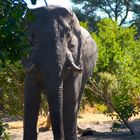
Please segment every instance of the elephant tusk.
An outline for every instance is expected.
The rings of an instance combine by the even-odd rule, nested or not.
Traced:
[[[24,72],[26,73],[30,73],[31,71],[35,66],[35,64],[33,63],[28,67],[26,67]]]
[[[71,64],[71,68],[76,71],[78,72],[82,72],[83,69],[79,67],[72,61]]]
[[[78,72],[82,72],[83,69],[79,67],[74,63],[74,58],[73,60],[72,54],[68,48],[67,51],[66,55],[67,61],[69,65],[69,69],[71,69]]]

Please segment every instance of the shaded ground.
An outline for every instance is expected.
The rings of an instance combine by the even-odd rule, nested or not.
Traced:
[[[135,129],[136,133],[136,135],[135,136],[131,135],[128,129],[123,126],[121,128],[118,132],[111,132],[110,128],[112,124],[112,120],[102,114],[84,113],[85,114],[80,114],[80,116],[78,119],[78,125],[83,131],[83,129],[85,130],[90,128],[91,135],[89,136],[84,137],[80,137],[80,135],[77,136],[79,136],[79,140],[140,140],[140,117],[138,116],[137,118],[133,118],[129,121],[131,121],[131,126]],[[14,122],[9,122],[10,128],[8,131],[8,132],[10,136],[10,140],[22,140],[22,121],[20,121]],[[46,132],[39,132],[38,139],[39,140],[53,140],[52,135],[52,131],[50,130]],[[45,121],[45,117],[41,117],[39,123],[39,127],[43,125]]]

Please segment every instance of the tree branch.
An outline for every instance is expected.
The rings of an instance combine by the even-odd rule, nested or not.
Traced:
[[[115,11],[112,7],[109,1],[110,0],[107,0],[107,2],[111,10],[115,13]]]
[[[109,17],[110,19],[111,17],[111,15],[109,11],[105,8],[103,6],[101,3],[102,2],[99,2],[101,0],[98,1],[99,3],[99,8],[101,9],[107,13]]]
[[[94,87],[92,88],[88,86],[89,89],[96,95],[102,98],[102,99],[105,103],[106,105],[110,107],[113,111],[115,111],[123,122],[125,126],[129,129],[132,135],[135,135],[135,132],[131,126],[129,124],[127,119],[126,121],[123,117],[122,119],[122,114],[121,116],[120,112],[117,111],[113,104],[111,100],[108,96],[103,93],[102,89],[100,89],[100,88],[96,83],[96,82],[91,80],[89,81],[91,85],[90,86]]]
[[[120,26],[124,23],[128,15],[130,5],[128,1],[126,1],[126,12],[124,17],[121,21]]]
[[[47,3],[46,0],[44,0],[44,1],[46,5],[47,7],[48,5]]]

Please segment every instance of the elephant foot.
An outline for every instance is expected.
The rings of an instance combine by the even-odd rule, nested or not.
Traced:
[[[39,134],[35,133],[27,132],[28,133],[24,133],[24,135],[23,140],[37,140],[37,135]]]

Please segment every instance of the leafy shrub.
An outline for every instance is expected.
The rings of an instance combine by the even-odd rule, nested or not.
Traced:
[[[23,18],[25,14],[28,10],[27,5],[24,0],[5,0],[0,2],[0,24],[0,45],[1,43],[0,52],[0,67],[3,67],[7,61],[11,63],[13,63],[20,60],[23,55],[27,55],[28,50],[29,52],[29,47],[27,39],[25,30],[23,24]]]
[[[8,124],[4,124],[1,120],[0,118],[0,138],[3,134],[4,135],[3,138],[3,140],[9,140],[9,138],[7,134],[6,132],[5,134],[5,130],[8,128]]]
[[[117,123],[124,123],[130,130],[132,134],[134,134],[134,130],[131,127],[128,122],[129,118],[133,116],[138,114],[139,110],[138,110],[136,105],[132,102],[131,98],[132,97],[126,94],[122,94],[120,90],[119,91],[119,86],[115,87],[115,88],[111,86],[114,83],[116,83],[116,80],[115,82],[109,79],[108,77],[105,80],[106,72],[105,75],[102,73],[101,79],[100,79],[98,84],[96,83],[94,79],[90,79],[90,80],[86,88],[88,88],[92,93],[92,95],[97,97],[100,99],[100,103],[104,103],[106,106],[105,111],[104,109],[104,114],[111,117],[112,119],[116,118],[118,122],[114,122],[112,128],[113,132],[114,130],[118,130],[119,129],[114,127],[119,125],[114,125]],[[112,79],[114,79],[115,78],[110,78]],[[110,77],[111,77],[111,75],[109,76]],[[108,73],[107,75],[109,75]]]
[[[103,113],[107,110],[107,106],[105,104],[101,104],[97,103],[99,104],[95,104],[95,106],[94,106],[97,110],[98,111],[102,113]]]
[[[137,104],[137,100],[140,95],[140,75],[139,71],[140,61],[140,40],[135,40],[136,31],[137,31],[135,27],[121,27],[115,22],[109,19],[102,19],[97,25],[98,29],[98,33],[92,33],[93,37],[97,43],[99,52],[98,58],[97,65],[94,78],[96,81],[91,78],[86,86],[85,95],[88,99],[92,99],[92,102],[103,103],[107,106],[106,114],[112,117],[116,117],[119,122],[123,122],[130,130],[133,135],[134,132],[129,125],[128,121],[131,116],[136,115],[139,111]]]
[[[3,91],[0,95],[1,98],[0,105],[1,110],[6,114],[7,113],[11,115],[22,115],[23,101],[23,76],[24,76],[22,68],[18,61],[20,61],[22,57],[27,56],[28,54],[31,50],[25,30],[24,21],[24,15],[30,10],[28,10],[26,2],[23,0],[5,0],[0,2],[0,31],[0,45],[1,43],[0,52],[0,87]]]
[[[16,66],[11,64],[12,65],[8,65],[1,71],[0,72],[0,85],[1,89],[0,98],[1,98],[0,103],[0,108],[3,113],[3,114],[8,115],[19,115],[21,116],[23,112],[23,81],[24,75],[23,70],[20,64],[18,63],[16,63]]]

